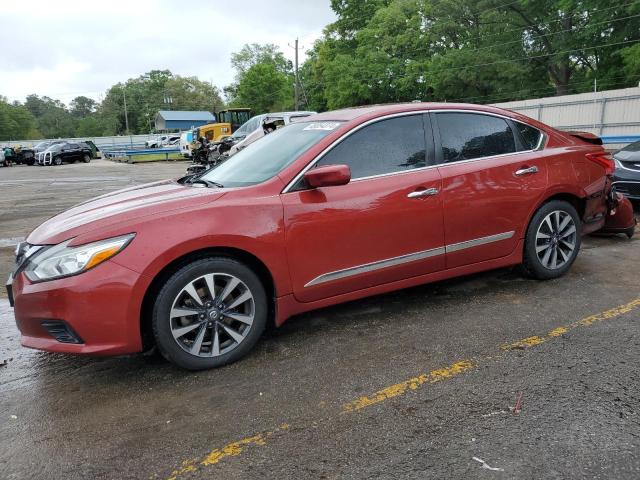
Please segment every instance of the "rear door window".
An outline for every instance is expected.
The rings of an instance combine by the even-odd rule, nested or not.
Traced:
[[[357,131],[342,141],[319,160],[316,166],[339,164],[345,164],[350,167],[352,179],[367,177],[404,171],[427,166],[425,133],[422,114],[392,118],[376,122]]]
[[[452,113],[437,113],[436,115],[443,157],[443,163],[447,163],[506,154],[516,152],[516,146],[514,134],[506,120],[502,118],[483,114],[450,112]]]

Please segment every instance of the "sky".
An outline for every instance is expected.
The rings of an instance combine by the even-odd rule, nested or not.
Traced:
[[[181,76],[196,76],[201,80],[211,82],[220,88],[231,83],[234,76],[230,63],[231,54],[247,43],[273,43],[279,46],[287,58],[294,59],[294,50],[290,47],[298,36],[301,46],[300,61],[304,61],[304,54],[321,35],[323,27],[336,19],[328,0],[261,0],[220,1],[208,0],[195,1],[165,0],[28,0],[0,0],[0,46],[0,94],[12,101],[22,101],[29,94],[45,95],[67,103],[76,96],[83,95],[100,100],[110,86],[154,69],[168,69]]]

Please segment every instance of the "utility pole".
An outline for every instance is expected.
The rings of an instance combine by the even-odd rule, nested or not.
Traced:
[[[288,45],[295,50],[295,58],[294,69],[295,67],[294,75],[295,81],[294,85],[295,105],[295,111],[299,110],[300,91],[299,72],[299,41],[296,37],[294,46]]]
[[[299,50],[298,38],[296,38],[295,43],[295,110],[298,111],[299,109],[299,75],[298,48]]]
[[[129,127],[128,116],[126,98],[126,86],[123,90],[124,107],[125,119],[126,135],[129,135]]]

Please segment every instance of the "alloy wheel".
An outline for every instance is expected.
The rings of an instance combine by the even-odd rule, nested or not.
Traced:
[[[253,324],[255,313],[255,301],[252,293],[245,283],[235,276],[224,273],[212,273],[201,276],[185,285],[174,299],[169,317],[171,332],[174,339],[181,348],[192,355],[200,357],[215,357],[226,354],[240,345],[248,334]]]
[[[538,259],[545,268],[555,270],[560,268],[570,261],[575,251],[577,239],[577,229],[572,216],[568,213],[562,210],[555,210],[548,214],[539,225],[536,234],[536,241],[535,248]]]

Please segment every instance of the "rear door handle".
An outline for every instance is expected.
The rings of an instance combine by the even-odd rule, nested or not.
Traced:
[[[515,173],[516,176],[520,176],[529,174],[533,174],[538,173],[539,170],[537,166],[531,166],[533,167],[524,168],[517,170]]]
[[[437,195],[440,191],[436,188],[429,188],[427,189],[414,191],[407,194],[408,199],[409,198],[418,198]]]

